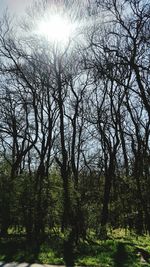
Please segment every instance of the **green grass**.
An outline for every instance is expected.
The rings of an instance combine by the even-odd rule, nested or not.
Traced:
[[[126,236],[124,231],[120,229],[110,233],[107,241],[96,240],[95,236],[92,234],[88,241],[80,241],[78,246],[74,247],[74,253],[75,265],[106,267],[150,267],[150,264],[146,262],[143,263],[137,253],[137,248],[141,248],[150,253],[150,240],[149,236],[137,236],[134,234],[130,235],[129,232]],[[8,238],[0,238],[0,261],[9,262],[13,261],[22,262],[50,264],[56,264],[60,265],[64,264],[63,254],[64,248],[63,250],[64,237],[60,235],[61,236],[52,235],[44,242],[38,247],[30,246],[26,243],[25,237],[22,237],[11,234]]]

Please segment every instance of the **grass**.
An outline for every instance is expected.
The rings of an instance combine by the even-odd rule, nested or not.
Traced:
[[[150,267],[150,264],[147,262],[142,262],[140,257],[137,253],[137,248],[140,248],[150,253],[150,240],[149,236],[137,236],[134,234],[129,234],[129,232],[126,236],[122,228],[114,231],[109,234],[109,239],[105,241],[97,240],[92,234],[88,241],[80,241],[78,246],[74,247],[74,253],[75,265],[106,267]],[[62,236],[51,235],[49,238],[38,247],[30,246],[26,243],[25,237],[18,236],[11,234],[6,238],[0,238],[0,261],[9,262],[13,261],[22,262],[50,264],[56,264],[60,265],[65,264],[63,257],[64,253],[63,245],[64,243],[64,237]]]

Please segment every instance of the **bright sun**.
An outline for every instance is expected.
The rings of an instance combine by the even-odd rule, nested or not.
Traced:
[[[73,32],[73,25],[69,19],[57,14],[55,15],[53,15],[48,18],[45,19],[39,23],[38,32],[49,40],[49,41],[54,42],[59,42],[64,44],[68,42]]]

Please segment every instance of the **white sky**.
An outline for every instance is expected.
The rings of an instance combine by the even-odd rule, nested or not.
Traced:
[[[0,15],[1,17],[3,13],[6,8],[8,8],[8,10],[13,14],[17,14],[18,12],[18,14],[24,10],[27,5],[32,4],[30,3],[34,0],[0,0]]]

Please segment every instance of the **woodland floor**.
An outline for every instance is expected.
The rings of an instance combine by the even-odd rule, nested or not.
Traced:
[[[75,266],[117,267],[150,267],[150,236],[146,235],[138,236],[133,233],[126,233],[121,228],[110,233],[107,240],[97,240],[95,234],[91,232],[86,242],[81,240],[77,246],[75,247],[73,252],[74,258],[74,262]],[[33,247],[26,244],[25,237],[19,235],[15,235],[11,233],[7,238],[0,238],[0,267],[39,267],[66,266],[63,254],[64,237],[51,234],[46,241],[41,244],[38,249],[33,249]]]

